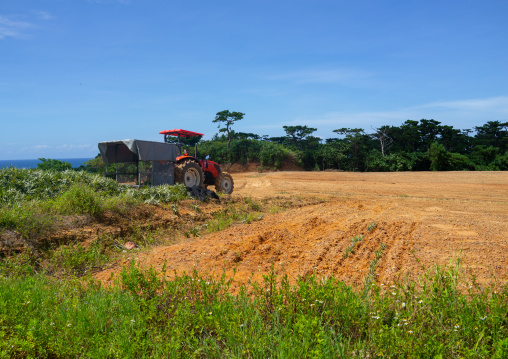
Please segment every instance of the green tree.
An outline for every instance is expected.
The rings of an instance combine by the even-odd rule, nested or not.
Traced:
[[[216,113],[215,119],[211,122],[219,123],[218,128],[220,129],[219,132],[227,132],[228,137],[228,141],[227,148],[230,149],[231,135],[231,131],[230,127],[237,121],[241,120],[246,114],[239,112],[231,112],[227,110]],[[222,123],[226,127],[220,128]]]
[[[345,152],[347,151],[348,147],[346,143],[342,142],[330,142],[320,146],[319,150],[317,152],[317,159],[320,159],[322,164],[323,170],[327,168],[336,168],[340,170],[342,161],[346,158]]]
[[[37,169],[46,170],[53,170],[58,171],[71,170],[72,166],[69,162],[65,162],[60,160],[53,159],[39,158],[39,160],[43,163],[38,163],[37,165]]]
[[[421,142],[420,132],[419,130],[418,121],[410,120],[406,120],[400,127],[400,133],[397,137],[397,141],[402,150],[406,152],[418,152]]]
[[[239,132],[235,132],[232,130],[232,138],[237,139],[249,139],[260,140],[261,138],[259,135],[252,133]],[[234,132],[234,135],[233,133]]]
[[[471,139],[468,137],[467,132],[468,130],[462,131],[454,128],[451,126],[446,125],[442,126],[441,125],[439,142],[443,144],[447,150],[451,152],[455,152],[464,154],[470,149],[471,145]]]
[[[437,142],[433,142],[430,147],[428,151],[428,155],[430,160],[430,171],[439,171],[448,170],[449,162],[450,158],[450,154],[443,145]]]
[[[424,146],[421,150],[426,150],[430,148],[431,144],[437,140],[438,136],[441,132],[440,122],[432,119],[429,120],[425,119],[421,119],[418,127],[420,135],[420,139]]]
[[[301,147],[300,145],[304,142],[306,138],[313,137],[311,134],[317,130],[316,128],[306,127],[308,126],[295,125],[297,126],[282,126],[287,135],[288,140],[297,148]]]
[[[186,138],[180,136],[180,143],[186,146],[190,146],[192,147],[196,145],[202,138],[202,136],[196,136],[192,137]],[[177,143],[179,142],[179,138],[176,136],[166,136],[166,143]]]
[[[359,163],[360,165],[360,157],[363,151],[366,147],[365,141],[370,137],[365,134],[363,129],[357,128],[341,128],[332,131],[335,133],[340,134],[345,136],[344,141],[350,144],[352,152],[354,159],[354,170],[359,170],[360,168]]]
[[[485,125],[481,126],[476,126],[475,129],[477,132],[475,139],[476,144],[480,145],[491,146],[498,148],[503,152],[508,149],[508,122],[501,123],[500,121],[488,121]]]
[[[393,139],[390,134],[390,126],[382,126],[374,129],[375,133],[370,135],[370,136],[378,141],[379,141],[380,145],[381,151],[382,156],[385,157],[387,149],[393,144]]]

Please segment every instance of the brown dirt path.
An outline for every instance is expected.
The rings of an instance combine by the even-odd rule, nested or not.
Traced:
[[[235,279],[241,283],[253,278],[258,280],[273,267],[276,273],[288,273],[292,279],[314,272],[321,276],[333,276],[350,284],[362,282],[381,243],[386,245],[375,272],[379,282],[388,285],[401,275],[416,276],[436,264],[446,265],[460,256],[467,273],[474,274],[480,283],[489,283],[496,279],[505,282],[508,278],[508,172],[440,172],[374,173],[314,172],[288,172],[254,173],[235,173],[235,196],[251,196],[255,199],[277,196],[324,198],[327,202],[293,209],[281,213],[266,215],[261,221],[250,224],[238,224],[223,231],[198,238],[185,239],[174,245],[155,248],[148,252],[132,254],[142,264],[160,269],[166,260],[168,269],[190,271],[194,268],[209,272],[220,273],[224,268],[229,274],[236,268]],[[119,271],[120,264],[96,274],[97,279],[107,281],[111,274]],[[344,259],[344,254],[353,237],[363,235],[364,239],[356,244],[354,252]],[[372,231],[367,230],[368,224],[378,223]]]

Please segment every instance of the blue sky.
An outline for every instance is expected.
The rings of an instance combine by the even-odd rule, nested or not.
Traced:
[[[98,153],[97,142],[130,138],[161,141],[160,129],[182,128],[205,133],[208,140],[218,129],[212,121],[216,113],[226,109],[246,113],[244,119],[234,125],[234,130],[281,137],[284,125],[307,125],[318,129],[315,135],[325,138],[336,137],[332,130],[343,127],[360,127],[371,133],[374,126],[402,124],[406,120],[433,119],[460,129],[472,128],[488,121],[508,121],[508,0],[393,1],[291,0],[181,1],[161,0],[1,0],[0,8],[0,159],[93,157]]]

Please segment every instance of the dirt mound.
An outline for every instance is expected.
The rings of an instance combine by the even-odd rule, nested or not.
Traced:
[[[261,198],[276,195],[294,198],[327,198],[326,202],[292,209],[285,212],[266,215],[262,220],[251,224],[238,224],[223,231],[198,238],[184,239],[175,245],[155,248],[151,251],[132,255],[144,266],[153,266],[159,270],[166,261],[168,269],[183,271],[199,270],[219,274],[224,270],[231,275],[236,268],[235,280],[240,284],[250,279],[258,280],[273,269],[277,274],[288,273],[291,280],[314,273],[324,277],[332,276],[351,284],[361,284],[365,279],[374,261],[376,265],[374,273],[377,282],[389,285],[399,276],[415,277],[435,265],[447,265],[461,257],[466,273],[475,275],[480,283],[508,280],[508,246],[506,235],[508,228],[508,177],[503,173],[417,173],[367,174],[308,172],[273,172],[263,173],[238,174],[235,180],[238,186],[234,196],[245,195]],[[98,279],[107,280],[112,272],[119,272],[121,261],[116,266],[97,274]],[[376,262],[376,252],[381,254]]]

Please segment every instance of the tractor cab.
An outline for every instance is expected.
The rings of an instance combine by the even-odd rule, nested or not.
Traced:
[[[182,143],[181,139],[186,139],[194,137],[203,138],[204,134],[181,129],[162,130],[159,133],[164,135],[164,143],[168,142],[168,136],[174,136],[179,138],[176,144],[179,150],[176,160],[175,177],[178,181],[178,179],[187,186],[192,186],[196,185],[206,187],[209,185],[215,185],[216,190],[229,194],[232,193],[234,185],[233,180],[230,174],[223,172],[219,164],[213,161],[209,160],[207,155],[205,159],[198,159],[197,152],[197,145],[195,143],[194,156],[188,154],[185,148],[182,153]]]

